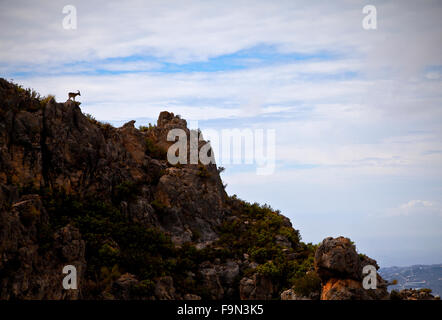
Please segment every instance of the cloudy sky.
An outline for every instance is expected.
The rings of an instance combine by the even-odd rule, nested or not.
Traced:
[[[359,250],[378,260],[381,266],[442,263],[442,3],[437,1],[292,1],[67,1],[6,1],[0,0],[0,76],[35,89],[44,95],[55,94],[58,101],[65,101],[68,91],[81,90],[82,110],[117,126],[134,118],[139,126],[154,121],[161,110],[169,110],[189,120],[197,121],[202,130],[231,128],[276,129],[276,170],[272,175],[258,176],[253,165],[229,165],[223,175],[229,193],[252,202],[267,203],[289,217],[305,241],[317,243],[327,236],[346,236],[355,241]],[[365,30],[362,26],[364,5],[374,5],[377,13],[377,30]],[[63,29],[64,5],[74,5],[77,15],[77,29]]]

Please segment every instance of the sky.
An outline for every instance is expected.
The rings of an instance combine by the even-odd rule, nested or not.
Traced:
[[[270,129],[276,132],[276,168],[271,175],[256,175],[256,164],[226,165],[222,177],[229,193],[251,202],[267,203],[287,216],[306,242],[318,243],[328,236],[347,236],[355,242],[358,250],[376,259],[382,267],[442,263],[442,21],[442,1],[436,1],[281,1],[73,1],[0,1],[0,76],[35,89],[43,95],[54,94],[58,101],[65,101],[68,91],[81,90],[81,109],[98,119],[119,126],[132,119],[139,125],[156,122],[159,112],[168,110],[198,124],[202,131],[229,129]],[[362,23],[367,14],[362,11],[367,4],[376,7],[376,29],[364,29]],[[63,21],[72,11],[62,13],[66,4],[76,8],[77,23],[75,29],[67,29]]]

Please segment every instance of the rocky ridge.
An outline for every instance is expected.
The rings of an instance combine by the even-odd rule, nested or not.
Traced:
[[[226,193],[216,164],[184,164],[172,165],[166,161],[166,152],[171,143],[165,138],[170,129],[179,128],[190,134],[186,121],[166,111],[160,114],[156,125],[135,128],[133,120],[118,128],[100,122],[82,113],[78,102],[57,103],[52,97],[42,98],[31,91],[0,78],[0,299],[275,299],[389,299],[385,281],[379,278],[380,288],[370,293],[361,288],[361,269],[366,264],[378,265],[374,260],[357,254],[354,245],[346,238],[328,238],[319,246],[303,243],[288,219],[269,206],[248,203]],[[75,265],[78,275],[78,290],[66,290],[61,287],[63,265]]]

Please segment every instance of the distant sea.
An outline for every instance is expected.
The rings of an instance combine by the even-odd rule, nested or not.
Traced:
[[[389,291],[394,290],[399,290],[412,288],[415,289],[427,288],[432,289],[432,294],[441,296],[442,292],[442,264],[435,264],[433,265],[416,265],[405,267],[392,267],[380,268],[378,272],[385,280],[391,281],[395,279],[398,281],[398,285],[390,286],[388,287]]]

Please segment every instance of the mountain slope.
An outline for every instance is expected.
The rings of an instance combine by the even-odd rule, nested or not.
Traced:
[[[171,129],[183,129],[188,138],[190,133],[185,120],[166,111],[160,114],[156,125],[136,129],[132,120],[118,129],[82,113],[78,102],[57,103],[52,97],[41,97],[34,92],[0,78],[0,299],[309,299],[388,299],[387,283],[378,275],[378,289],[366,291],[362,286],[362,268],[369,263],[379,269],[374,260],[357,253],[355,245],[347,238],[327,238],[318,246],[301,242],[299,231],[293,228],[289,219],[267,205],[252,204],[226,194],[220,175],[222,169],[213,164],[186,164],[172,165],[165,159],[168,148],[172,143],[165,138]],[[63,269],[68,264],[77,269],[77,290],[63,289]],[[200,140],[199,149],[206,143]]]
[[[2,262],[0,266],[1,298],[92,298],[169,298],[200,297],[212,299],[231,298],[273,298],[312,268],[314,247],[301,242],[298,231],[293,229],[289,220],[270,207],[247,203],[226,194],[216,165],[170,165],[165,158],[167,147],[166,135],[170,128],[181,128],[189,134],[185,121],[167,112],[161,113],[157,125],[137,130],[132,121],[120,128],[101,123],[83,114],[76,102],[56,103],[53,98],[43,99],[32,92],[1,79],[0,84],[1,119],[0,128],[0,191],[1,218],[0,230]],[[61,288],[63,265],[76,265],[81,290],[67,291]]]

